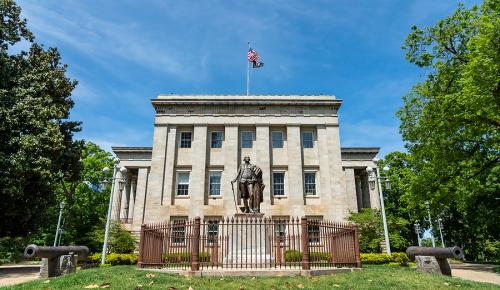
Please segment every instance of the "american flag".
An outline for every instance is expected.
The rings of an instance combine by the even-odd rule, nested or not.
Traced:
[[[251,62],[257,61],[260,60],[260,57],[255,49],[251,48],[249,48],[248,55],[248,61]]]
[[[249,62],[253,63],[253,68],[258,68],[263,66],[265,64],[261,62],[260,61],[260,57],[256,50],[252,48],[249,48],[248,54],[247,57]]]

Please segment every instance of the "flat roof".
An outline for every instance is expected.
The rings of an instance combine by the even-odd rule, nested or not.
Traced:
[[[215,99],[222,100],[252,100],[250,99],[259,100],[327,100],[325,101],[337,99],[334,95],[207,95],[199,94],[201,95],[191,94],[161,94],[157,96],[157,99],[184,100],[186,99],[209,100]]]
[[[151,100],[152,105],[155,107],[159,105],[275,105],[312,106],[333,106],[337,108],[342,104],[342,100],[336,98],[332,95],[248,95],[188,95],[166,94],[161,94],[156,98]]]
[[[380,147],[341,147],[341,153],[373,153],[377,154],[380,150]],[[117,153],[117,152],[121,153],[128,152],[152,152],[152,147],[141,147],[119,146],[114,146],[112,147],[111,147],[113,152]]]
[[[341,147],[341,153],[373,153],[377,154],[380,150],[380,147]]]

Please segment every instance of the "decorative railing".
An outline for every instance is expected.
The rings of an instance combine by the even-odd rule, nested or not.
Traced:
[[[210,218],[202,220],[198,217],[191,220],[176,220],[153,224],[143,224],[141,228],[139,252],[139,267],[149,267],[198,270],[204,268],[249,269],[260,268],[297,268],[307,270],[312,268],[361,267],[357,227],[346,223],[334,222],[322,220],[302,218],[248,218],[244,217],[216,219]]]

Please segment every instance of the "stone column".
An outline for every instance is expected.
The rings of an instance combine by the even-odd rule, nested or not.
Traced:
[[[358,212],[357,199],[356,189],[355,178],[354,169],[352,168],[345,168],[344,172],[345,174],[346,195],[347,197],[348,203],[348,207],[349,211],[356,212]]]
[[[122,199],[121,203],[120,216],[121,219],[126,219],[128,218],[129,210],[129,205],[131,189],[131,181],[130,174],[126,174],[126,181],[124,190],[122,194]]]
[[[207,125],[200,125],[196,124],[193,131],[192,154],[192,167],[190,177],[190,188],[189,192],[190,200],[189,215],[190,217],[203,216],[203,208],[206,189],[206,169],[207,147]]]
[[[363,199],[362,192],[361,179],[359,175],[356,175],[355,178],[356,193],[357,203],[357,211],[360,212],[363,207]]]
[[[144,220],[144,209],[148,184],[149,168],[139,168],[138,173],[136,191],[136,200],[134,204],[133,218],[132,231],[139,231]]]
[[[333,201],[331,210],[333,214],[330,218],[334,220],[343,220],[348,214],[348,208],[347,206],[348,202],[343,183],[343,178],[341,155],[339,132],[339,128],[338,125],[328,125],[326,126],[328,142],[328,151],[329,173],[331,177],[331,188],[330,190],[332,195]]]
[[[161,203],[164,205],[173,205],[175,197],[175,191],[173,190],[174,186],[173,182],[174,182],[175,171],[177,140],[177,129],[176,125],[170,125],[168,135],[168,140],[166,148],[166,156],[164,177],[164,184],[162,198],[163,202]]]
[[[231,216],[235,213],[236,209],[235,209],[233,193],[231,189],[231,182],[237,174],[239,158],[239,154],[238,129],[238,124],[225,124],[225,139],[223,147],[224,149],[224,171],[221,178],[221,191],[223,195],[223,204],[226,217],[227,216]],[[235,195],[237,194],[237,184],[234,185]]]
[[[269,125],[264,125],[258,124],[256,127],[256,157],[255,164],[261,168],[263,172],[262,174],[263,180],[265,187],[263,194],[264,199],[261,205],[262,207],[261,212],[269,211],[271,203],[271,173],[270,150]]]
[[[117,220],[119,220],[120,217],[121,199],[122,192],[119,189],[119,181],[118,181],[122,176],[120,172],[117,172],[115,177],[114,184],[113,202],[112,207],[112,219]]]
[[[155,124],[153,142],[150,177],[151,182],[148,187],[148,192],[146,196],[145,213],[145,217],[144,222],[153,222],[160,221],[160,210],[163,187],[163,183],[165,171],[166,149],[168,133],[168,128],[166,124]]]
[[[363,208],[377,208],[379,207],[375,204],[371,204],[371,200],[370,196],[371,194],[370,192],[375,190],[370,190],[368,180],[368,175],[365,173],[361,175],[361,184],[362,192]]]
[[[369,197],[370,203],[372,208],[380,208],[380,197],[378,187],[377,183],[374,189],[369,188]],[[380,182],[384,182],[382,178]],[[374,171],[376,170],[375,168]],[[382,173],[382,170],[381,171]],[[378,180],[377,181],[378,183]]]
[[[138,177],[134,175],[131,179],[131,188],[129,198],[129,206],[128,217],[129,219],[133,219],[135,206],[136,194],[137,178]]]
[[[305,200],[303,181],[303,167],[302,158],[301,135],[300,126],[296,124],[287,125],[287,137],[288,171],[289,194],[288,201],[288,206],[293,216],[304,216],[305,212],[304,208]]]
[[[329,147],[327,131],[325,125],[317,126],[319,161],[320,169],[319,167],[320,181],[321,187],[319,190],[321,198],[324,204],[332,204],[333,200],[333,196],[330,170],[329,157]]]

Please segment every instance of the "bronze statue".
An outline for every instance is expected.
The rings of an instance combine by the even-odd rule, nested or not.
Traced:
[[[262,179],[262,170],[257,166],[250,163],[250,157],[246,156],[244,159],[244,163],[240,165],[237,175],[235,179],[231,181],[232,186],[236,182],[238,182],[238,187],[241,193],[241,197],[244,203],[244,207],[241,208],[242,212],[247,213],[260,213],[260,204],[263,199],[263,191],[265,186]],[[234,195],[234,188],[233,193]]]

